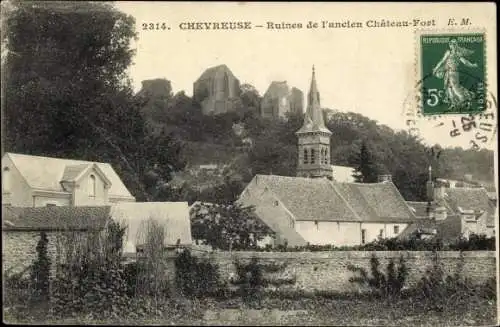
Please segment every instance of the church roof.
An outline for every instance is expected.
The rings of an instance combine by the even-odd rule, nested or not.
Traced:
[[[398,222],[410,222],[416,220],[415,216],[408,207],[394,184],[386,182],[365,184],[357,183],[341,183],[333,182],[325,178],[319,179],[314,179],[298,177],[290,177],[271,175],[255,175],[254,183],[266,185],[272,192],[294,216],[296,220],[317,221]]]
[[[301,133],[316,132],[320,131],[325,133],[332,134],[326,127],[324,122],[323,113],[320,104],[320,97],[316,82],[315,73],[314,67],[313,67],[311,83],[310,89],[308,97],[308,104],[304,119],[304,123],[302,127],[296,132],[297,134]]]

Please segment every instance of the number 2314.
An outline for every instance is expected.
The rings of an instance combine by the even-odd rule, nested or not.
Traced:
[[[166,23],[142,23],[142,30],[165,30],[170,29],[168,28]]]

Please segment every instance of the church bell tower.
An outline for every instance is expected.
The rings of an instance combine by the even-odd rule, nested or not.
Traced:
[[[298,140],[298,154],[297,177],[309,177],[313,178],[318,177],[332,177],[332,169],[330,163],[330,138],[332,134],[325,126],[322,110],[320,106],[320,96],[317,87],[315,76],[315,71],[313,65],[312,73],[312,77],[310,89],[308,96],[308,103],[303,125],[296,133]]]

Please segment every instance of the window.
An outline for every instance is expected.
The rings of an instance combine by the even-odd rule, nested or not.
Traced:
[[[54,203],[46,203],[46,207],[55,207],[58,206]]]
[[[311,164],[314,164],[315,162],[315,158],[316,160],[315,155],[315,149],[311,149]]]
[[[308,153],[307,149],[304,149],[304,164],[308,164],[309,160],[308,157]]]
[[[394,226],[394,234],[399,234],[399,226]]]
[[[278,206],[279,204],[279,202],[278,201],[274,201],[274,206]]]
[[[364,244],[365,244],[366,240],[366,229],[362,229],[361,232],[361,243]]]
[[[4,192],[9,192],[10,190],[10,169],[7,167],[5,167],[4,169],[3,167],[2,185],[3,189],[1,190]]]
[[[90,175],[89,180],[89,196],[91,196],[95,197],[96,195],[96,177],[94,175]]]
[[[329,159],[328,154],[328,150],[326,147],[324,150],[324,163],[327,164],[328,164]]]

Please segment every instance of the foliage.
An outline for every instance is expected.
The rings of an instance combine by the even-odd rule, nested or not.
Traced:
[[[31,280],[33,284],[34,295],[34,299],[42,301],[46,301],[49,299],[50,283],[50,274],[51,262],[50,258],[48,254],[48,240],[46,232],[40,232],[40,239],[36,247],[37,257],[33,263],[31,267]]]
[[[494,299],[496,296],[495,283],[489,280],[482,285],[476,285],[471,279],[464,277],[463,269],[465,264],[462,251],[454,273],[449,275],[445,270],[442,262],[435,250],[432,255],[432,265],[427,269],[425,274],[413,289],[412,292],[416,300],[421,302],[428,309],[440,311],[446,310],[451,307],[457,306],[466,303],[470,304],[481,301],[484,299]]]
[[[468,239],[466,238],[460,238],[449,246],[451,250],[467,251],[490,250],[495,250],[496,246],[496,240],[494,236],[488,237],[482,233],[481,235],[471,234]]]
[[[191,232],[194,239],[201,240],[215,249],[228,250],[234,250],[253,249],[257,248],[257,242],[272,233],[268,226],[261,222],[255,215],[253,207],[246,207],[236,203],[232,204],[219,204],[197,203],[191,209]]]
[[[177,286],[184,295],[197,297],[218,296],[224,295],[226,291],[226,286],[221,281],[219,274],[218,267],[207,259],[199,260],[195,257],[191,255],[190,251],[185,250],[178,255],[175,260],[176,272],[176,280]]]
[[[366,141],[363,141],[360,150],[359,155],[355,157],[352,161],[353,164],[355,164],[355,181],[357,182],[372,183],[377,182],[379,173],[380,175],[381,169],[377,165],[374,157],[369,149]]]
[[[406,263],[403,256],[400,257],[399,264],[397,269],[393,259],[391,257],[387,266],[386,274],[380,271],[380,264],[378,259],[374,253],[370,260],[370,267],[371,277],[364,268],[348,265],[348,270],[359,274],[359,276],[350,277],[349,281],[355,283],[368,286],[371,290],[384,297],[389,297],[400,296],[408,274],[408,268],[406,267]]]
[[[134,96],[126,74],[135,51],[131,49],[131,41],[136,38],[134,18],[121,12],[108,3],[86,2],[64,2],[16,1],[5,22],[7,53],[4,66],[6,77],[3,87],[5,94],[5,149],[12,152],[55,157],[61,157],[111,163],[115,169],[138,200],[150,200],[152,190],[146,191],[143,178],[151,169],[160,171],[159,180],[168,181],[170,172],[183,166],[177,154],[177,145],[170,136],[164,134],[154,135],[147,129],[140,111],[144,99]]]
[[[154,298],[163,297],[168,295],[168,277],[165,273],[166,268],[164,259],[166,247],[165,242],[166,226],[151,217],[146,221],[142,222],[136,237],[137,247],[139,253],[138,258],[139,263],[136,265],[137,271],[137,279],[135,285],[135,294],[139,296],[150,296]]]
[[[77,313],[108,314],[114,317],[127,308],[128,302],[127,290],[128,290],[123,266],[121,262],[122,246],[121,238],[123,237],[126,228],[115,222],[110,222],[104,234],[90,234],[81,241],[68,234],[65,251],[59,255],[65,255],[64,262],[58,269],[51,298],[51,311],[53,315],[69,315]],[[71,248],[68,244],[72,244]]]
[[[310,244],[303,246],[288,247],[283,245],[279,245],[274,248],[270,246],[256,248],[255,251],[268,252],[301,252],[306,251],[310,252],[327,251],[431,251],[435,250],[444,251],[495,251],[495,236],[489,238],[484,235],[477,236],[472,233],[469,239],[461,238],[445,244],[441,239],[422,239],[410,238],[406,239],[390,238],[384,238],[378,239],[372,242],[361,245],[350,246],[318,245]]]
[[[268,286],[278,287],[287,284],[295,284],[295,278],[276,278],[265,274],[272,273],[281,272],[285,270],[287,264],[280,264],[265,262],[260,262],[258,258],[254,257],[248,262],[244,262],[237,259],[233,262],[236,269],[236,278],[231,280],[231,283],[239,286],[239,292],[240,296],[245,302],[250,303],[256,300],[260,303],[261,300],[264,295],[263,291]]]

